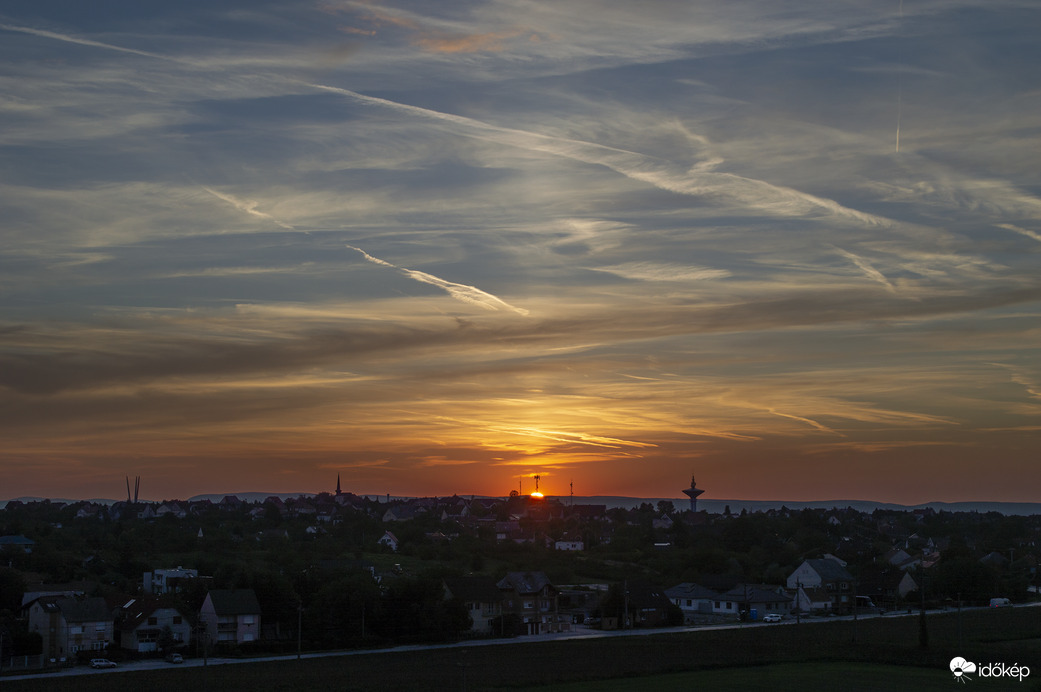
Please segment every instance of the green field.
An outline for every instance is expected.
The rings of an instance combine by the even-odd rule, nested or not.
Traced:
[[[466,690],[470,692],[538,689],[565,692],[584,690],[669,690],[673,689],[838,691],[962,689],[947,667],[955,655],[974,661],[1027,665],[1033,670],[1025,682],[974,678],[969,689],[1041,692],[1041,608],[1016,608],[929,615],[927,645],[922,647],[917,616],[795,625],[783,625],[566,641],[532,641],[521,638],[502,644],[360,654],[309,659],[199,667],[173,667],[149,672],[138,671],[64,678],[0,681],[3,691],[46,690],[108,691],[116,687],[161,692],[207,691],[238,692],[309,690],[363,691]]]
[[[953,676],[947,670],[905,666],[841,662],[823,663],[810,662],[711,670],[590,682],[562,684],[527,688],[519,692],[630,692],[635,689],[663,692],[689,692],[693,690],[710,690],[714,692],[745,692],[749,690],[808,692],[840,690],[844,692],[893,692],[905,690],[924,692],[957,690]],[[987,680],[985,690],[1025,689],[1019,682],[992,683]]]

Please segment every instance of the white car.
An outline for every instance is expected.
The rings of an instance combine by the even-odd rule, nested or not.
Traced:
[[[771,613],[764,616],[762,620],[767,623],[779,622],[782,620],[782,616],[779,614],[775,614]]]
[[[90,664],[91,667],[96,669],[107,668],[113,668],[118,667],[116,663],[107,659],[99,658],[97,659],[91,659]]]

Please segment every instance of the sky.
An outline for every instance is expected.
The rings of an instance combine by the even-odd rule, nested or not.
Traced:
[[[933,501],[1037,501],[1041,478],[1041,7],[1035,0],[467,0],[5,1],[0,17],[0,497],[125,497],[126,479],[140,476],[142,499],[185,498],[199,493],[333,491],[400,495],[505,494],[512,490],[567,494],[681,498],[693,474],[706,499],[861,499],[910,504]]]

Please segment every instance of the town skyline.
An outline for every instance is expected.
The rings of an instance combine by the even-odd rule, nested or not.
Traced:
[[[653,497],[678,496],[692,472],[713,497],[802,501],[843,498],[906,504],[970,501],[1034,502],[1041,482],[1041,165],[1040,8],[1017,0],[924,0],[902,3],[649,2],[636,6],[510,0],[250,2],[145,2],[98,7],[25,3],[0,11],[0,234],[0,486],[7,497],[110,497],[128,475],[146,478],[146,491],[186,497],[217,489],[321,492],[338,473],[355,493],[503,495],[538,473],[545,493]]]

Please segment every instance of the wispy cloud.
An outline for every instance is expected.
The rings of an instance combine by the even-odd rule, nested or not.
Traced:
[[[618,265],[595,267],[588,267],[588,269],[617,275],[624,278],[647,281],[698,281],[725,278],[731,276],[731,271],[723,269],[716,269],[665,262],[646,262],[630,262]]]
[[[841,255],[850,261],[862,271],[868,278],[881,284],[891,293],[896,293],[896,289],[888,279],[865,259],[845,250],[836,247],[835,250]]]
[[[176,59],[157,53],[124,47],[117,45],[78,37],[62,33],[22,26],[0,23],[0,30],[22,33],[69,43],[98,48],[162,60],[176,61]]]
[[[364,251],[353,246],[346,246],[360,253],[368,261],[374,264],[394,269],[414,280],[432,285],[442,289],[452,297],[462,302],[489,310],[507,310],[522,315],[528,315],[529,311],[522,308],[515,307],[495,296],[473,286],[448,281],[424,272],[398,267],[390,263],[370,255]]]
[[[710,199],[717,195],[763,213],[784,216],[802,216],[818,214],[838,217],[868,226],[888,226],[892,224],[888,219],[846,207],[832,200],[735,174],[693,169],[678,171],[667,163],[635,152],[578,140],[557,137],[494,125],[471,118],[366,95],[343,88],[320,84],[308,83],[311,88],[343,95],[360,102],[455,126],[460,133],[532,151],[537,151],[592,164],[602,165],[625,176],[673,193]]]
[[[240,200],[228,194],[206,187],[202,187],[206,192],[231,205],[238,210],[250,215],[273,223],[287,230],[297,230],[293,226],[285,223],[264,212],[259,211],[257,207],[259,203],[254,201],[246,201]]]
[[[1041,242],[1041,233],[1022,228],[1011,224],[997,224],[997,227],[1005,229],[1032,239]]]

